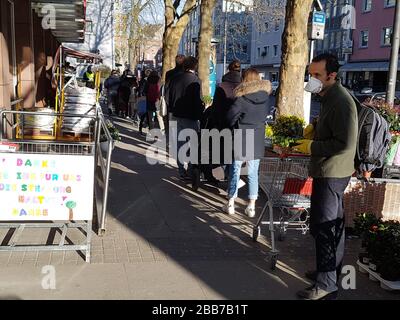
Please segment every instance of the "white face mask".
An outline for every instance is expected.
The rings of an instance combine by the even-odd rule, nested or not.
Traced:
[[[309,81],[305,87],[305,91],[307,91],[311,93],[317,94],[321,92],[323,88],[323,83],[319,80],[313,77],[311,77]]]

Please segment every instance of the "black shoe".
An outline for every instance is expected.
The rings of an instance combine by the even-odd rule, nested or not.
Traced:
[[[213,176],[210,177],[205,177],[206,182],[212,184],[218,184],[219,182],[220,181]]]
[[[194,191],[197,191],[200,185],[200,170],[198,168],[194,168],[192,174],[192,187]]]
[[[181,174],[179,178],[183,181],[192,181],[192,176],[191,176],[186,173],[185,174]]]

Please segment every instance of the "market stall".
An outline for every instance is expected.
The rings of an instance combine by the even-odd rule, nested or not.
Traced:
[[[99,115],[98,99],[100,84],[100,72],[96,70],[96,63],[101,62],[101,57],[90,53],[84,53],[61,46],[56,55],[56,63],[53,69],[53,83],[56,90],[56,101],[47,108],[37,108],[30,110],[0,110],[0,200],[3,205],[0,215],[0,229],[8,229],[12,236],[4,238],[0,247],[0,251],[39,251],[68,250],[84,252],[86,261],[90,262],[90,246],[92,230],[94,191],[96,183],[97,167],[99,162],[108,164],[103,171],[103,188],[101,213],[105,212],[112,147],[112,140],[103,117]],[[59,230],[61,235],[59,242],[33,245],[24,242],[24,230],[31,228],[47,228]],[[67,62],[72,57],[85,66],[93,66],[92,75],[88,74],[86,78]],[[67,234],[72,229],[82,230],[82,242],[73,244],[66,244]],[[100,134],[105,136],[109,146],[107,154],[100,151]],[[99,223],[105,218],[98,214]]]

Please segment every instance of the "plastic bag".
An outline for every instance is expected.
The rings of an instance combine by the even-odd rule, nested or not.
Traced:
[[[394,160],[399,148],[400,143],[400,139],[397,137],[395,142],[390,148],[386,156],[385,163],[385,164],[389,166],[393,165]]]

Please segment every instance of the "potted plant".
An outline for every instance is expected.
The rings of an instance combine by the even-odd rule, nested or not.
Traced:
[[[275,123],[270,126],[272,131],[272,142],[274,151],[278,153],[290,153],[292,146],[296,145],[298,140],[303,139],[303,129],[305,124],[304,120],[299,118],[295,116],[280,116],[276,119]]]
[[[121,141],[121,138],[119,134],[119,130],[115,127],[111,121],[107,120],[106,125],[109,132],[111,136],[112,140],[112,149],[114,148],[115,142],[116,141]],[[106,153],[108,151],[109,141],[107,140],[107,136],[102,128],[100,138],[100,146],[102,151]]]
[[[355,234],[361,238],[362,242],[362,248],[367,248],[368,242],[370,239],[370,235],[369,233],[371,229],[375,229],[373,227],[379,223],[379,219],[375,215],[371,213],[363,213],[356,216],[354,220],[354,230]],[[363,263],[368,265],[370,261],[369,255],[367,251],[359,253],[359,261]]]
[[[400,281],[400,223],[396,221],[387,221],[383,223],[383,226],[378,231],[377,240],[377,244],[376,248],[379,260],[379,271],[382,278],[389,281]]]

